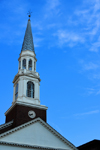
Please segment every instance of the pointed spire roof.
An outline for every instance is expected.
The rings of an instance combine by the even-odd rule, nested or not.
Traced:
[[[34,49],[33,38],[32,34],[31,25],[30,18],[28,21],[26,30],[23,43],[21,51],[29,50],[35,52]]]

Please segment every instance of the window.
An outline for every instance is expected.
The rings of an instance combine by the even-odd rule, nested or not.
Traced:
[[[18,82],[15,89],[15,101],[17,99],[18,95]]]
[[[26,69],[26,59],[23,59],[23,69]]]
[[[32,70],[32,60],[31,59],[29,60],[28,69],[31,70]]]
[[[35,98],[34,97],[34,86],[33,82],[29,81],[27,84],[27,97]]]
[[[21,69],[21,61],[19,61],[19,69]]]

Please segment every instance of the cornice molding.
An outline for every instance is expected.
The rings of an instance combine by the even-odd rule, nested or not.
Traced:
[[[57,149],[59,148],[55,149],[57,148],[47,147],[32,145],[34,146],[26,144],[13,143],[10,143],[3,141],[1,143],[0,141],[0,145],[5,145],[17,147],[22,147],[29,148],[40,149],[53,150],[65,150],[65,149]],[[67,148],[66,150],[69,150]]]
[[[21,51],[20,55],[18,59],[18,62],[21,58],[22,57],[27,57],[28,56],[33,58],[37,61],[35,52],[28,50],[24,50],[26,51]]]
[[[35,79],[39,79],[37,80],[41,81],[40,77],[34,74],[30,73],[25,73],[21,74],[17,73],[14,78],[13,81],[14,84],[18,78],[22,76],[25,77],[30,77]]]
[[[17,105],[27,106],[31,107],[36,108],[47,110],[49,108],[44,105],[37,105],[23,102],[15,101],[16,102],[12,103],[12,106],[5,112],[5,116]]]

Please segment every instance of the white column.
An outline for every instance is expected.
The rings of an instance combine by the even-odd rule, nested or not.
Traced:
[[[35,73],[36,71],[36,60],[35,62]]]
[[[32,71],[34,71],[34,59],[32,59]]]
[[[15,100],[15,85],[13,88],[13,103]]]
[[[21,69],[23,69],[22,66],[22,62],[23,64],[22,59],[23,61],[22,56],[20,62],[21,60]]]
[[[38,90],[38,82],[36,80],[35,85],[35,99],[39,99]]]
[[[21,96],[23,96],[24,90],[24,80],[25,79],[21,78],[21,87],[20,85],[21,89],[20,90]]]
[[[18,87],[18,97],[21,96],[21,80],[19,80]]]
[[[23,90],[23,95],[26,96],[27,84],[27,80],[23,80],[24,89]]]
[[[38,97],[40,101],[40,83],[38,81]]]
[[[28,59],[26,59],[26,68],[28,71]]]

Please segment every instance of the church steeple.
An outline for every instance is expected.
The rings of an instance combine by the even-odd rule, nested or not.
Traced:
[[[46,113],[47,107],[43,105],[40,104],[40,76],[38,72],[36,72],[36,61],[37,61],[34,49],[33,39],[31,27],[30,18],[28,21],[26,30],[22,47],[19,59],[18,58],[19,63],[18,72],[15,76],[13,82],[14,86],[13,95],[13,100],[12,105],[7,111],[5,114],[6,116],[6,122],[8,122],[12,120],[14,120],[14,127],[22,124],[26,122],[39,117],[45,121],[46,121]]]
[[[30,20],[29,18],[25,34],[22,48],[19,59],[19,66],[18,73],[15,77],[13,81],[14,85],[13,103],[15,103],[17,101],[23,102],[27,104],[33,104],[40,105],[39,93],[40,79],[39,73],[36,72],[36,62],[37,60],[35,56],[36,56],[34,50],[33,39]]]
[[[28,20],[27,26],[26,30],[23,43],[21,51],[29,50],[35,52],[34,50],[33,37],[32,35],[31,22],[29,18]]]

